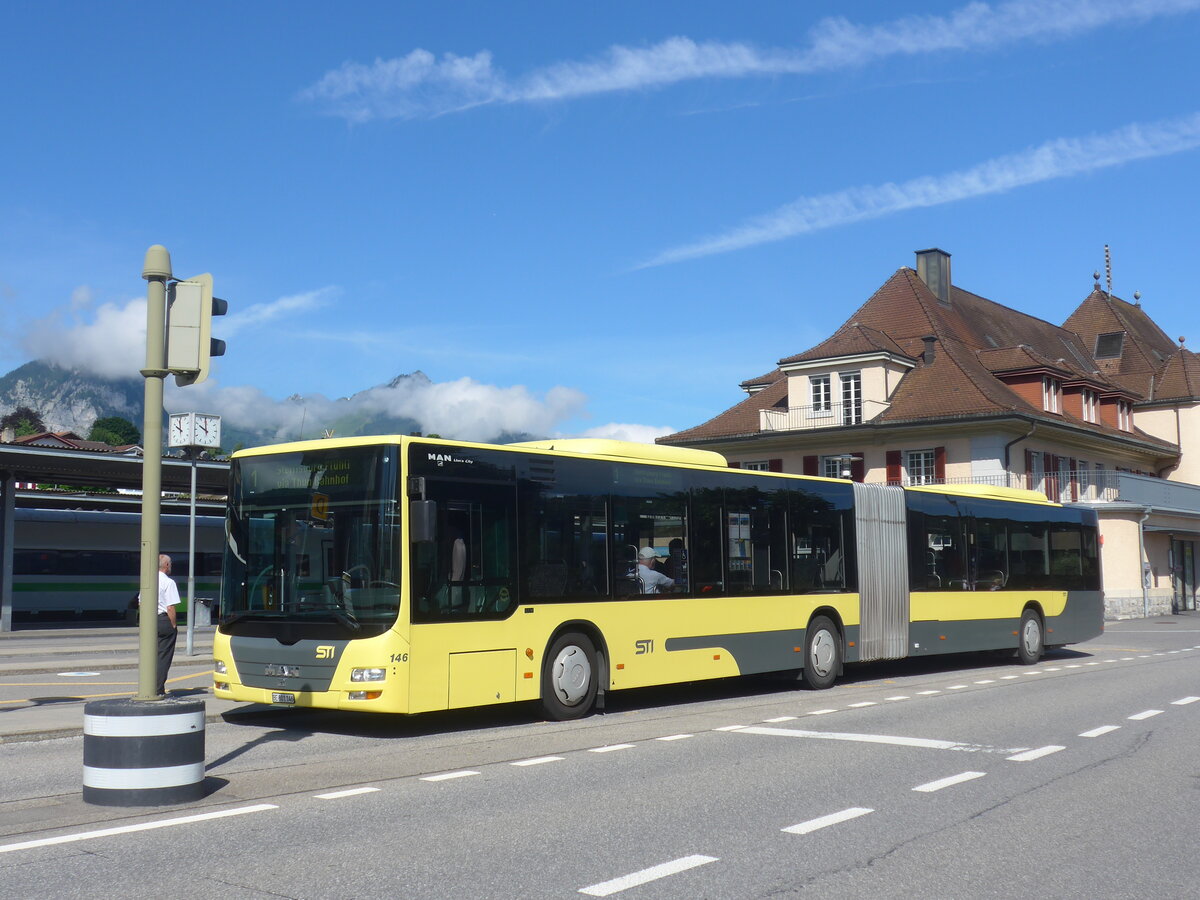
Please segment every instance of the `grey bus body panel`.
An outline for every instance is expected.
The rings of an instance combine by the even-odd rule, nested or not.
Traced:
[[[319,692],[328,690],[342,653],[350,642],[346,640],[301,640],[292,645],[284,644],[273,638],[234,636],[229,641],[238,675],[242,684],[251,687],[292,692]],[[276,674],[285,666],[296,670],[295,674]]]
[[[908,655],[910,610],[907,550],[907,520],[904,490],[899,487],[854,483],[861,623],[857,659],[863,661],[878,659],[899,659]]]

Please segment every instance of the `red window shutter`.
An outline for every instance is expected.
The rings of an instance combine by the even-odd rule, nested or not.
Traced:
[[[1059,485],[1058,471],[1059,457],[1052,454],[1044,454],[1045,482],[1045,491],[1047,498],[1053,501],[1058,501]]]
[[[944,484],[946,476],[946,451],[944,446],[934,447],[935,478],[938,482]]]
[[[803,474],[809,476],[817,476],[819,473],[819,457],[815,455],[808,455],[803,458]]]
[[[741,468],[741,464],[742,463],[734,461],[736,462],[729,462],[729,464],[728,464],[730,468]]]
[[[772,472],[783,472],[783,460],[779,458],[768,459],[768,470]]]
[[[861,483],[865,481],[865,460],[861,452],[853,452],[851,455],[856,458],[851,462],[851,480]]]
[[[903,476],[902,469],[902,455],[900,450],[888,450],[886,453],[886,480],[888,484],[895,485],[901,484]]]

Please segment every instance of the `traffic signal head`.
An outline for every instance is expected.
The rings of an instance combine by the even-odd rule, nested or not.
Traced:
[[[207,378],[211,357],[225,354],[225,342],[211,337],[211,318],[227,314],[228,305],[225,300],[212,297],[213,281],[211,274],[204,274],[170,284],[168,288],[167,341],[167,369],[176,376],[177,385],[184,386],[201,382]]]

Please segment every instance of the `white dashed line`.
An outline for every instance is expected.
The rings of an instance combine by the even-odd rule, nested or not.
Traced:
[[[854,703],[849,705],[850,708],[860,708],[872,706],[877,705],[874,701],[864,701],[862,702]]]
[[[1030,750],[1005,758],[1009,761],[1025,762],[1035,760],[1060,751],[1066,749],[1065,746],[1057,745],[1050,745]]]
[[[885,698],[886,701],[900,701],[910,699],[910,697],[906,695],[898,695]]]
[[[596,748],[592,748],[587,752],[598,753],[608,753],[632,748],[636,745],[628,743],[621,744],[609,745]]]
[[[1021,676],[1013,675],[1006,675],[1008,676],[1003,676],[1002,680],[1011,680],[1019,678]]]
[[[713,729],[715,731],[721,732],[725,732],[736,731],[747,726],[739,725],[732,725],[730,726],[724,726]]]
[[[460,770],[462,771],[449,772],[431,776],[422,777],[420,780],[430,782],[438,782],[479,775],[480,772],[473,770]]]
[[[1099,665],[1099,662],[1095,661],[1090,661],[1085,664],[1087,666],[1092,666]]]
[[[979,680],[974,682],[975,684],[980,685],[995,683],[995,679],[985,679],[983,680]]]
[[[717,861],[717,858],[703,855],[692,855],[645,869],[634,873],[579,889],[579,893],[599,897],[605,897],[610,895],[709,863]]]
[[[839,710],[833,709],[822,709],[809,712],[808,715],[815,716],[828,714],[837,712]]]
[[[941,690],[928,690],[924,691],[917,692],[921,695],[932,695],[941,693]]]
[[[0,845],[0,853],[56,845],[121,834],[139,832],[209,820],[241,815],[261,811],[277,809],[275,804],[259,804],[251,806],[136,824],[41,839],[5,845]]]
[[[1194,702],[1200,701],[1200,697],[1190,696],[1175,701],[1171,701],[1171,705],[1187,705]]]
[[[781,829],[785,833],[801,835],[806,834],[868,814],[875,810],[868,808],[850,808],[840,812],[831,814]]]
[[[1082,666],[1078,664],[1068,664],[1063,667],[1063,668],[1070,669],[1080,668]]]
[[[1096,737],[1119,730],[1120,726],[1106,725],[1089,730],[1078,735],[1080,737],[1091,738]]]
[[[984,772],[967,771],[954,776],[951,776],[931,782],[912,788],[913,791],[924,792],[933,792],[971,780],[986,776]]]
[[[1061,667],[1049,667],[1043,671],[1050,672],[1056,672],[1061,670]]]
[[[1151,709],[1126,717],[1130,720],[1140,721],[1160,714],[1164,711],[1155,709]]]
[[[377,792],[381,789],[377,787],[360,787],[362,788],[351,789],[315,795],[317,799],[329,800],[375,792]]]
[[[897,736],[854,733],[827,732],[761,727],[748,727],[738,733],[745,734],[805,738],[813,739],[884,744],[932,749],[960,749],[970,746],[954,741]]]
[[[694,736],[691,734],[680,733],[682,734],[678,734],[655,738],[659,741],[670,742],[690,738]]]
[[[552,755],[516,761],[511,763],[512,766],[523,767],[534,766],[563,760],[564,758],[560,756],[554,756]]]
[[[956,685],[952,685],[947,688],[949,690],[957,690],[964,689],[969,686],[965,684],[958,684]]]
[[[781,716],[765,720],[764,721],[768,723],[778,723],[795,720],[798,717],[794,716]]]
[[[1041,674],[1041,670],[1032,670],[1021,673],[1023,675],[1036,675]]]

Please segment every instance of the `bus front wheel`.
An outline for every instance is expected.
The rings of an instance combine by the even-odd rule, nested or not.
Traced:
[[[842,651],[840,634],[832,621],[824,616],[819,616],[810,623],[806,633],[804,659],[804,665],[801,675],[804,686],[814,690],[824,690],[833,685],[840,671]]]
[[[588,715],[594,706],[598,687],[596,653],[593,643],[587,636],[577,633],[566,633],[557,638],[551,645],[543,666],[541,699],[542,707],[547,717],[554,720],[570,720]]]
[[[1031,665],[1037,662],[1043,654],[1043,643],[1044,639],[1042,622],[1040,617],[1034,609],[1026,609],[1023,614],[1018,634],[1017,657],[1022,665]]]

